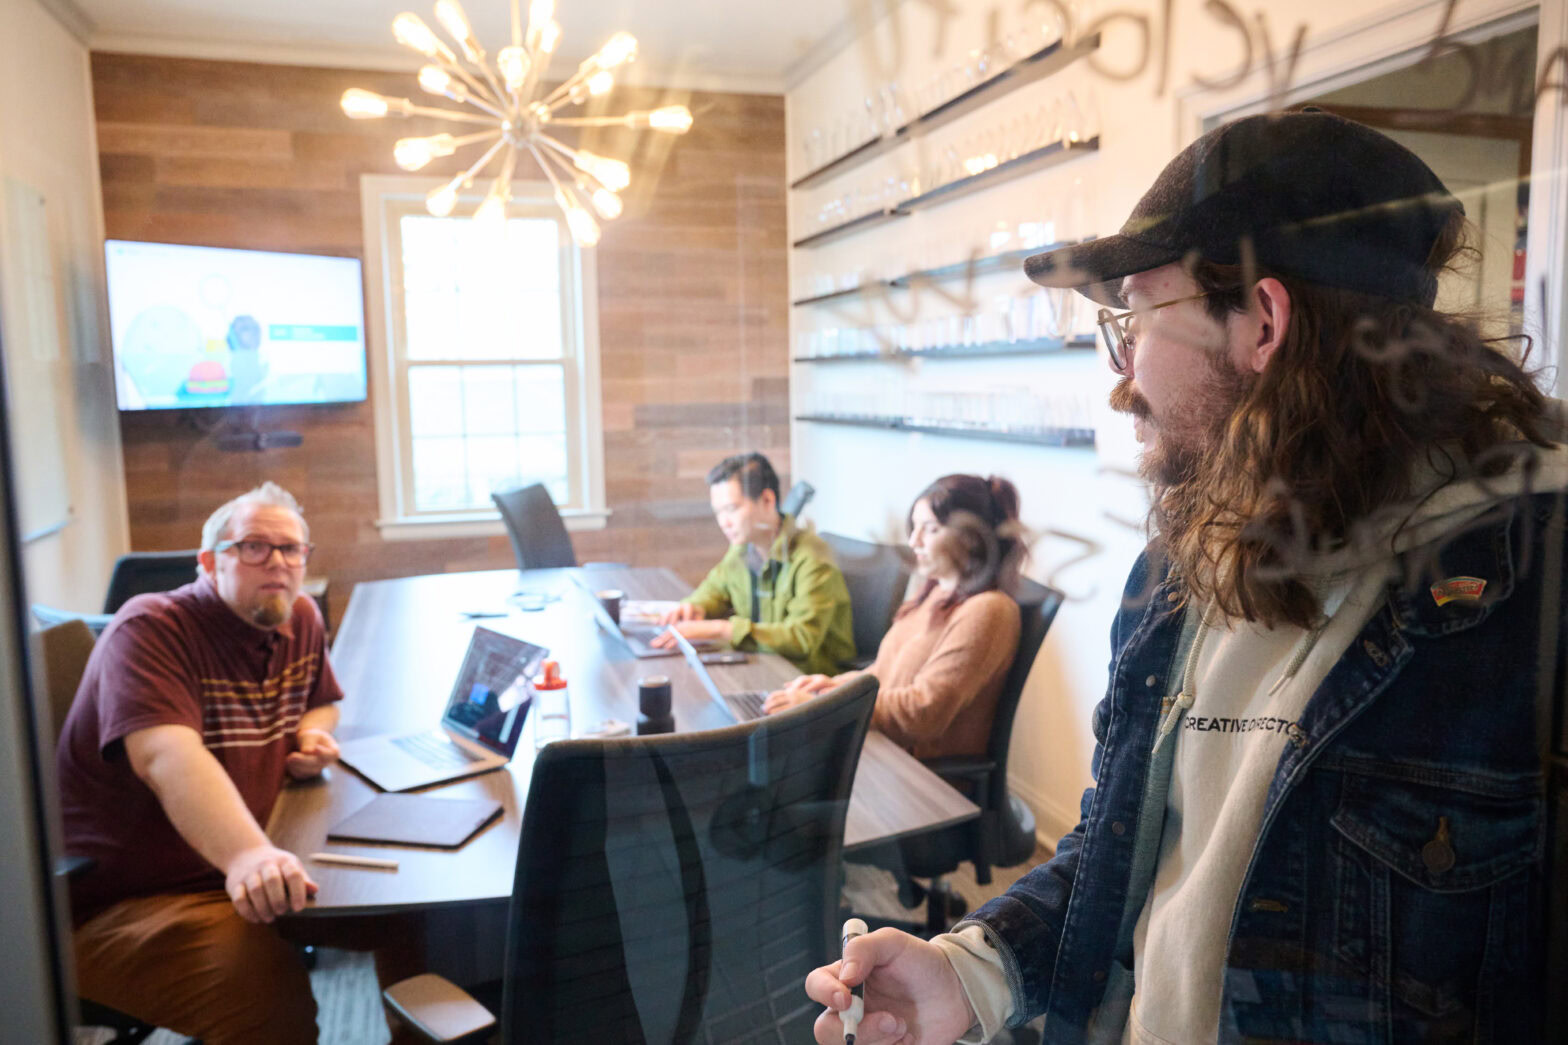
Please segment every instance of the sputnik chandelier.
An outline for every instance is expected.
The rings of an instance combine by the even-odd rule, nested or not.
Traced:
[[[628,32],[615,33],[599,52],[582,62],[572,77],[545,93],[539,85],[562,33],[554,17],[554,0],[531,0],[526,35],[521,27],[519,0],[511,0],[512,43],[495,54],[493,67],[475,36],[459,0],[437,0],[435,18],[458,45],[462,59],[415,13],[399,13],[392,26],[396,40],[432,60],[419,71],[418,82],[425,92],[474,107],[478,112],[425,106],[353,87],[340,99],[343,112],[352,119],[429,116],[488,128],[471,134],[402,138],[394,144],[394,159],[403,170],[418,171],[435,158],[449,156],[459,149],[489,142],[489,147],[469,168],[426,196],[427,211],[442,218],[451,214],[462,191],[502,152],[499,171],[473,217],[483,220],[503,220],[519,152],[527,150],[548,177],[574,240],[584,248],[597,244],[601,231],[593,212],[609,221],[623,211],[619,194],[631,181],[627,163],[567,145],[546,132],[553,127],[623,127],[683,135],[693,124],[688,108],[677,105],[613,116],[558,116],[558,112],[607,93],[614,86],[616,70],[636,59],[637,42]]]

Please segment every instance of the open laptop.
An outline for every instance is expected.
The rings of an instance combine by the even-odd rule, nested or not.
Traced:
[[[409,735],[383,735],[341,742],[340,760],[385,791],[402,791],[463,779],[499,768],[511,760],[533,698],[527,681],[535,675],[548,653],[546,649],[482,627],[476,627],[438,729]]]
[[[722,708],[738,722],[746,722],[764,716],[763,706],[769,691],[746,691],[724,694],[713,679],[706,665],[701,661],[697,648],[688,640],[677,632],[676,641],[680,651],[698,677],[711,699]]]
[[[619,638],[628,650],[635,656],[642,659],[676,656],[682,652],[677,648],[656,648],[650,643],[668,628],[643,619],[623,619],[618,623],[612,619],[600,600],[597,593],[582,574],[574,574],[574,580],[588,595],[597,621],[602,629],[611,635]],[[702,648],[713,648],[715,644],[701,640],[696,645]]]

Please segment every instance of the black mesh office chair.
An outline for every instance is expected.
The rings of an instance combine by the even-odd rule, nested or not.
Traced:
[[[491,495],[505,523],[519,570],[565,567],[576,567],[578,563],[570,536],[548,491],[543,484],[537,483]]]
[[[199,550],[157,552],[135,552],[120,556],[113,568],[102,612],[109,614],[115,613],[132,597],[139,594],[165,592],[196,580]]]
[[[546,747],[536,759],[524,817],[509,918],[499,1040],[506,1043],[613,1042],[791,1043],[808,1041],[819,1009],[800,990],[806,973],[836,954],[840,853],[849,792],[876,692],[876,680],[864,678],[785,713],[718,730],[626,739],[563,741]],[[421,1034],[437,1042],[482,1040],[498,1030],[486,1009],[441,978],[426,973],[387,989],[388,1006]]]
[[[95,634],[80,617],[54,624],[35,633],[32,638],[38,663],[42,665],[44,690],[49,702],[54,740],[57,742],[95,643]],[[119,1011],[80,997],[81,1026],[111,1029],[115,1035],[109,1042],[133,1045],[146,1039],[157,1029]],[[85,872],[93,865],[89,859],[67,856],[61,858],[55,869],[55,875],[66,878]]]
[[[1034,816],[1027,806],[1007,789],[1007,763],[1015,716],[1033,663],[1064,597],[1056,590],[1022,577],[1016,595],[1022,615],[1018,648],[998,700],[986,752],[983,757],[956,757],[927,760],[926,765],[971,798],[982,808],[979,819],[906,838],[892,846],[866,853],[861,859],[890,869],[899,881],[901,899],[911,908],[925,898],[927,907],[924,931],[931,936],[946,930],[962,900],[942,879],[965,861],[972,862],[977,883],[990,884],[992,867],[1016,866],[1028,859],[1036,847]],[[912,881],[913,876],[933,879],[928,891]]]
[[[844,577],[851,601],[853,636],[857,655],[852,666],[858,668],[869,666],[875,659],[878,648],[906,594],[911,573],[910,567],[899,550],[890,546],[860,540],[824,532],[821,537],[832,549],[838,566]]]

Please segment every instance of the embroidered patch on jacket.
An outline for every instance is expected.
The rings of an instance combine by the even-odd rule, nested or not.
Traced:
[[[1453,577],[1431,586],[1430,591],[1437,605],[1442,606],[1452,601],[1479,601],[1488,582],[1484,579],[1466,576]]]

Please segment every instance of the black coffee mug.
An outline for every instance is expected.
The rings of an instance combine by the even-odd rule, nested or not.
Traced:
[[[597,592],[596,595],[614,623],[619,625],[620,619],[621,606],[625,596],[623,591],[617,590],[603,590]]]
[[[674,732],[674,720],[671,712],[672,702],[672,689],[669,676],[647,676],[638,680],[638,696],[640,713],[637,724],[637,735],[644,735]]]

